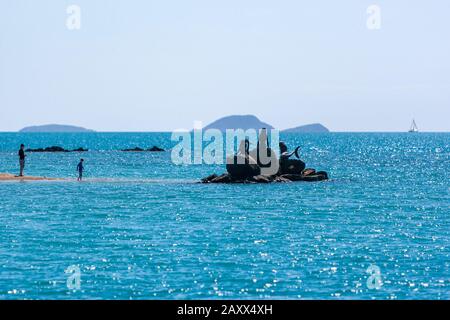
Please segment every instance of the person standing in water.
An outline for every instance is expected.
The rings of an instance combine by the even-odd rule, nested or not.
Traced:
[[[84,169],[83,162],[84,164],[84,159],[81,159],[78,165],[77,166],[77,170],[79,174],[77,181],[82,181],[82,178]]]
[[[23,177],[23,173],[25,166],[25,158],[26,156],[24,150],[25,147],[23,143],[22,145],[21,143],[20,148],[18,153],[19,159],[20,172],[19,175],[21,177]]]

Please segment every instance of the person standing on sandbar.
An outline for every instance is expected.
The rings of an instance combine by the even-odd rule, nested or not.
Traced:
[[[80,159],[80,161],[77,166],[77,170],[79,175],[77,180],[80,181],[82,181],[83,174],[84,168],[84,164],[83,166],[84,160],[85,159]]]
[[[20,147],[18,154],[19,158],[20,172],[19,176],[22,177],[23,177],[23,173],[25,166],[25,158],[26,156],[24,150],[25,147],[24,144],[21,144]]]

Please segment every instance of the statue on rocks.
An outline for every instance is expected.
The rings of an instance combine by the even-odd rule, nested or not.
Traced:
[[[245,179],[255,176],[260,175],[261,171],[258,165],[256,160],[252,157],[250,155],[249,149],[250,143],[248,139],[244,139],[240,144],[238,153],[231,157],[232,158],[227,158],[226,170],[232,178]]]
[[[284,142],[279,142],[280,154],[280,165],[278,175],[287,174],[302,174],[306,166],[304,162],[301,159],[300,161],[298,151],[301,147],[298,147],[293,151],[289,153],[288,148]],[[290,159],[294,154],[298,159]]]
[[[308,182],[327,180],[328,176],[327,172],[313,169],[305,169],[305,163],[301,160],[298,152],[301,147],[297,147],[293,152],[289,152],[287,145],[283,142],[279,142],[280,156],[278,160],[276,153],[270,148],[266,129],[261,129],[257,146],[253,151],[249,151],[250,143],[248,139],[241,141],[238,152],[231,156],[227,157],[227,162],[226,167],[227,173],[220,175],[212,174],[205,178],[201,179],[201,183],[264,183],[281,182],[310,181]],[[297,159],[290,158],[294,155]]]
[[[278,172],[279,168],[279,161],[276,154],[269,146],[268,136],[266,128],[262,128],[258,140],[257,148],[256,153],[257,151],[257,163],[261,169],[261,174],[266,176],[270,176],[274,175]]]

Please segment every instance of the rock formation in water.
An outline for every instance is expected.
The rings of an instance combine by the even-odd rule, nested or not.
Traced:
[[[228,173],[220,175],[213,174],[205,178],[201,179],[201,183],[261,183],[284,182],[305,181],[310,182],[328,180],[328,174],[324,171],[318,171],[317,173],[315,169],[306,169],[300,174],[286,174],[267,176],[259,175],[251,177],[246,178],[238,177],[234,177]]]
[[[29,152],[70,152],[87,152],[88,150],[89,149],[80,148],[72,150],[67,150],[61,147],[57,146],[51,146],[51,147],[32,149],[27,149],[24,151]]]
[[[147,151],[154,152],[161,152],[165,151],[165,150],[156,146],[152,146],[154,147],[148,149]]]
[[[145,149],[138,147],[126,149],[122,149],[121,151],[126,152],[161,152],[165,151],[165,150],[156,146],[154,146],[148,149]]]

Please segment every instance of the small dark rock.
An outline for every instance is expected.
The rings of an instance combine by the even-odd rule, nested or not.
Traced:
[[[141,152],[145,151],[144,149],[137,147],[134,148],[124,149],[120,151],[127,152]]]
[[[52,146],[50,147],[46,147],[45,149],[41,148],[33,149],[27,149],[24,151],[29,152],[69,152],[69,150],[67,150],[61,147],[57,146]]]
[[[51,146],[53,147],[48,147],[43,150],[46,152],[67,152],[69,151],[61,147],[57,146]]]
[[[148,150],[138,147],[126,149],[121,150],[121,151],[126,152],[142,152],[146,151],[151,152],[158,152],[165,151],[165,150],[156,146],[151,147],[153,148],[146,149]]]
[[[44,152],[44,149],[42,148],[32,149],[28,148],[30,149],[26,149],[25,152]]]
[[[323,171],[320,171],[316,172],[316,174],[322,176],[323,178],[323,180],[328,180],[329,178],[327,172]]]
[[[327,180],[328,179],[327,175],[317,174],[312,174],[314,175],[310,175],[303,177],[302,181],[306,181],[310,182],[319,181]]]
[[[320,175],[324,175],[328,176],[327,172],[325,171],[317,171],[316,174]]]
[[[292,182],[292,181],[288,179],[281,176],[276,176],[274,180],[274,182]]]
[[[261,175],[256,176],[252,177],[252,180],[258,183],[269,183],[273,181],[269,178],[269,177]]]
[[[202,181],[200,182],[204,183],[208,183],[212,181],[214,179],[218,177],[216,174],[213,174],[209,176],[200,180]]]
[[[290,181],[301,181],[303,180],[303,176],[300,174],[285,174],[280,176],[281,178],[286,179]]]
[[[307,168],[308,169],[304,169],[302,173],[303,176],[307,176],[312,175],[316,173],[316,170],[315,169]]]
[[[219,176],[218,176],[210,181],[212,183],[228,183],[232,182],[231,176],[228,174],[223,174]]]
[[[148,149],[148,151],[155,152],[161,152],[165,151],[165,150],[156,146],[151,147],[153,148]]]

